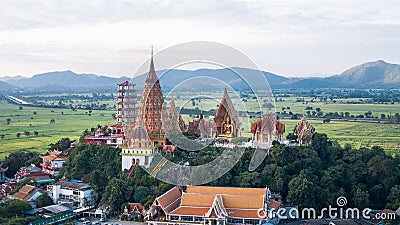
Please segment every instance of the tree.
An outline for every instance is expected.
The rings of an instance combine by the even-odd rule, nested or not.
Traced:
[[[34,131],[35,138],[36,137],[38,137],[39,133],[38,131]]]
[[[23,151],[13,151],[15,152],[11,152],[8,156],[6,156],[4,162],[3,160],[4,166],[5,167],[9,167],[6,173],[7,178],[8,177],[13,177],[20,167],[29,165],[33,163],[34,164],[38,165],[38,163],[42,161],[37,152]]]
[[[359,185],[355,190],[353,200],[354,198],[354,204],[357,208],[362,209],[367,207],[370,205],[369,198],[369,193],[361,188]]]
[[[298,176],[294,178],[289,182],[289,186],[288,197],[291,201],[297,204],[301,207],[315,207],[318,200],[317,195],[319,195],[316,183],[314,183],[315,178],[311,171],[307,169],[306,170],[302,170]]]
[[[33,115],[37,115],[37,112],[35,111],[34,110]]]
[[[51,119],[50,122],[50,124],[54,124],[55,123],[55,119]]]
[[[30,132],[28,131],[24,131],[24,135],[27,137],[31,136],[30,135]]]
[[[11,119],[9,118],[6,119],[6,124],[7,126],[10,125],[11,121]]]
[[[102,197],[101,202],[110,205],[112,211],[119,211],[121,205],[125,202],[125,198],[127,197],[126,192],[126,188],[124,184],[123,180],[116,178],[112,178],[108,184]]]
[[[66,150],[71,147],[71,142],[69,138],[63,138],[61,139],[54,144],[51,143],[50,145],[50,149],[48,150],[55,150],[62,151]]]
[[[395,185],[397,186],[392,187],[389,194],[387,199],[387,203],[386,207],[391,209],[393,210],[397,210],[400,206],[400,185]]]
[[[2,140],[5,138],[5,134],[1,134],[0,136]]]
[[[0,207],[0,217],[14,217],[23,215],[25,212],[31,210],[32,208],[28,202],[26,201],[15,200],[13,201],[9,201],[8,204],[1,206]]]
[[[22,133],[17,133],[16,136],[18,138],[20,138],[21,134]]]
[[[24,109],[23,108],[22,106],[19,106],[19,109],[20,111]]]
[[[141,186],[137,187],[134,191],[134,198],[136,202],[144,203],[146,202],[148,197],[150,194],[150,189],[148,187]]]
[[[35,202],[38,208],[39,208],[51,205],[53,204],[53,200],[46,194],[43,194],[41,195],[37,198]]]

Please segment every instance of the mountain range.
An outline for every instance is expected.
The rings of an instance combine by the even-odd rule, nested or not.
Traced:
[[[368,62],[351,68],[340,74],[326,77],[292,78],[278,75],[268,72],[262,72],[272,88],[400,88],[400,65],[387,63],[381,60],[372,62]],[[122,77],[116,78],[93,74],[77,74],[71,71],[56,71],[35,75],[29,78],[19,76],[11,77],[10,76],[0,79],[0,90],[8,90],[16,88],[37,88],[41,89],[62,88],[82,88],[109,87],[130,79],[127,77]],[[247,84],[243,80],[238,77],[237,73],[241,75],[252,84],[252,88],[259,89],[266,88],[262,82],[258,82],[256,74],[260,72],[252,69],[233,67],[235,68],[211,69],[185,70],[161,70],[156,72],[160,77],[160,83],[163,89],[169,89],[180,83],[184,86],[186,80],[198,77],[208,77],[222,80],[223,82],[237,90],[245,89]],[[196,79],[194,88],[193,83],[185,88],[193,88],[203,90],[209,90],[217,86],[217,82],[212,82],[208,79]],[[138,89],[141,89],[147,74],[142,74],[132,78],[132,82],[138,84]]]

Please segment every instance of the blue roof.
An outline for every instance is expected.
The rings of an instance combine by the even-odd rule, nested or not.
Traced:
[[[77,183],[83,183],[83,181],[81,180],[72,179],[71,181],[70,179],[70,182]]]

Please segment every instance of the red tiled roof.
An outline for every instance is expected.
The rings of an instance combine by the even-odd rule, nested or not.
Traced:
[[[170,213],[171,211],[175,209],[179,206],[182,193],[182,191],[181,187],[176,186],[164,194],[154,200],[159,204],[157,205],[161,206],[166,212],[166,213]]]
[[[128,203],[129,207],[129,211],[127,212],[132,213],[138,211],[141,213],[142,212],[144,208],[142,204],[140,203]]]

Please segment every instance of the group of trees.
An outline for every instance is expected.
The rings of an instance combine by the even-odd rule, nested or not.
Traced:
[[[268,186],[275,192],[280,193],[286,202],[295,204],[301,207],[311,207],[320,208],[336,204],[336,200],[340,195],[347,198],[349,207],[381,209],[386,208],[397,209],[400,205],[400,156],[393,157],[386,154],[381,147],[365,148],[357,150],[353,149],[349,146],[341,147],[335,142],[330,141],[325,134],[315,133],[311,146],[288,146],[275,143],[270,154],[256,170],[248,171],[249,165],[254,149],[247,148],[239,161],[231,170],[221,177],[206,185],[219,186],[256,187],[264,188]],[[129,202],[139,202],[148,207],[156,197],[173,187],[150,176],[140,167],[136,168],[131,178],[127,178],[127,171],[121,171],[121,161],[120,150],[106,146],[81,145],[70,150],[70,156],[61,175],[71,179],[81,179],[91,184],[97,194],[97,203],[111,206],[112,210],[117,213],[124,209],[120,207]],[[208,147],[196,154],[186,152],[178,149],[170,160],[178,163],[187,162],[191,165],[198,165],[206,163],[219,156],[224,149],[213,147]]]

